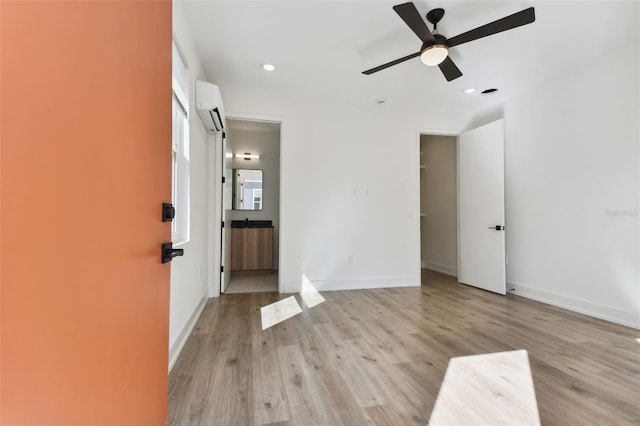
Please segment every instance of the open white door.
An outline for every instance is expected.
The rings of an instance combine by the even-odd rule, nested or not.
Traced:
[[[221,267],[220,276],[220,292],[224,293],[231,279],[230,263],[231,245],[231,217],[230,212],[232,207],[231,202],[232,179],[231,162],[227,155],[228,147],[227,137],[223,137],[222,142],[222,148],[221,163],[223,180],[222,187],[222,193],[221,214],[224,225],[221,233],[220,262]]]
[[[459,201],[459,253],[458,280],[463,283],[501,294],[506,294],[506,282],[504,212],[504,120],[499,120],[461,134],[458,139]]]

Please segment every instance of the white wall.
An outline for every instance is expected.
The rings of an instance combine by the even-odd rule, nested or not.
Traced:
[[[418,128],[460,131],[464,124],[457,115],[441,111],[404,110],[391,104],[378,105],[372,100],[369,106],[364,107],[336,104],[325,104],[268,96],[224,87],[225,103],[230,116],[266,115],[276,117],[282,122],[281,132],[280,279],[285,292],[299,292],[304,276],[319,290],[325,290],[420,285],[419,187],[418,164]]]
[[[425,166],[421,169],[420,198],[422,211],[424,215],[421,219],[421,258],[423,267],[457,277],[457,173],[456,138],[451,136],[429,135],[420,135],[421,163]]]
[[[640,171],[639,48],[637,44],[604,58],[586,70],[568,70],[566,75],[522,93],[504,104],[506,143],[506,198],[507,278],[515,293],[625,324],[640,327]]]
[[[232,211],[230,220],[272,220],[274,228],[273,233],[273,261],[274,269],[278,269],[278,252],[279,220],[280,156],[280,132],[273,132],[246,130],[239,130],[229,129],[228,134],[228,139],[233,142],[234,152],[245,152],[258,153],[261,158],[248,160],[233,158],[232,167],[243,169],[259,169],[263,171],[263,209],[259,211]]]
[[[506,220],[509,287],[522,295],[630,325],[640,326],[640,229],[638,213],[640,188],[638,50],[636,45],[608,57],[587,69],[579,69],[521,93],[497,108],[506,120]],[[416,129],[460,131],[469,120],[447,111],[407,110],[386,103],[365,108],[338,104],[321,104],[251,93],[235,88],[225,88],[225,103],[233,115],[271,115],[283,120],[281,139],[281,277],[284,292],[298,292],[304,276],[320,289],[338,289],[419,284],[419,186]]]
[[[210,137],[206,132],[194,108],[195,79],[207,80],[197,55],[185,21],[181,2],[173,2],[173,30],[187,61],[189,68],[190,102],[189,113],[190,135],[190,242],[179,246],[185,250],[184,256],[175,258],[171,264],[170,322],[169,331],[170,368],[175,361],[208,296],[207,281],[207,220],[209,196],[207,187],[208,171],[208,146]]]

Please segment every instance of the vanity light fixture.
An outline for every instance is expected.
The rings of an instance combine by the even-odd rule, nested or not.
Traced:
[[[258,159],[260,158],[259,154],[252,154],[248,152],[244,152],[246,153],[235,153],[235,158],[242,158],[248,161],[249,161],[252,159]]]

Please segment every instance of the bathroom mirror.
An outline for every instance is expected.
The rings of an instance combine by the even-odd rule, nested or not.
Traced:
[[[233,201],[233,210],[262,210],[263,202],[263,170],[233,169],[233,189],[232,193]]]

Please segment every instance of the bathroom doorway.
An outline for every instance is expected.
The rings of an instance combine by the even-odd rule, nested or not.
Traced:
[[[225,278],[221,280],[221,293],[278,292],[279,237],[280,233],[280,130],[282,125],[278,122],[228,118],[224,160],[225,176],[223,211],[224,230],[223,266]]]

